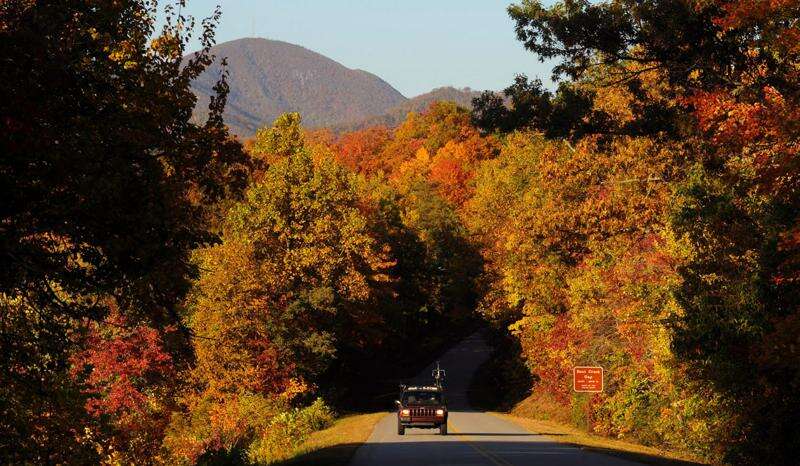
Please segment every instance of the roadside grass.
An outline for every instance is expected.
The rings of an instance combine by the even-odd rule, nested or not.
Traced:
[[[387,414],[386,412],[377,412],[375,413],[346,415],[336,420],[332,426],[326,429],[312,433],[306,441],[292,453],[292,457],[277,464],[281,466],[344,466],[348,464],[358,447],[366,441],[372,432],[377,422]]]
[[[575,445],[586,450],[595,451],[633,461],[660,466],[676,466],[705,464],[685,453],[665,450],[591,434],[578,428],[554,421],[497,412],[490,412],[493,415],[516,424],[532,433],[543,435],[557,442]]]

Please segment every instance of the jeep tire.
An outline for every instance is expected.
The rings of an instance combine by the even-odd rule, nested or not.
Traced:
[[[440,435],[447,435],[447,423],[446,423],[439,425],[439,431]]]
[[[398,419],[397,431],[398,435],[404,435],[405,433],[405,426],[403,426],[401,422]]]

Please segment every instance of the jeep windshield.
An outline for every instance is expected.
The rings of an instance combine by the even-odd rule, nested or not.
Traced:
[[[410,404],[415,405],[441,405],[441,395],[439,392],[417,391],[405,391],[402,396],[402,404],[406,405]]]

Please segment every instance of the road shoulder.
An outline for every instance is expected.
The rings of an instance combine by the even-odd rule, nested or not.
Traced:
[[[377,423],[389,413],[385,412],[377,412],[375,413],[346,415],[337,419],[331,427],[314,433],[294,452],[292,458],[277,464],[281,466],[339,466],[349,464],[357,449],[366,442],[371,435]]]
[[[641,463],[662,466],[681,466],[700,465],[705,463],[699,462],[687,455],[675,452],[667,451],[642,445],[589,434],[576,428],[550,421],[540,420],[522,417],[496,412],[487,413],[515,424],[531,433],[544,436],[556,442],[572,445],[590,451],[606,454]]]

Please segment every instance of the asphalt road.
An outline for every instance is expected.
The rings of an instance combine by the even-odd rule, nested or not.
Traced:
[[[631,466],[641,464],[559,443],[544,436],[529,432],[514,424],[487,413],[480,412],[470,409],[467,399],[467,388],[474,373],[490,354],[490,349],[480,334],[476,333],[446,352],[440,359],[441,365],[447,372],[446,386],[449,412],[448,435],[440,437],[438,430],[416,429],[407,429],[404,437],[397,434],[395,413],[390,414],[379,421],[367,442],[358,449],[350,466],[468,465],[495,466],[531,466],[535,465],[562,466],[590,465],[595,466]],[[412,383],[429,384],[432,366],[424,370]]]

